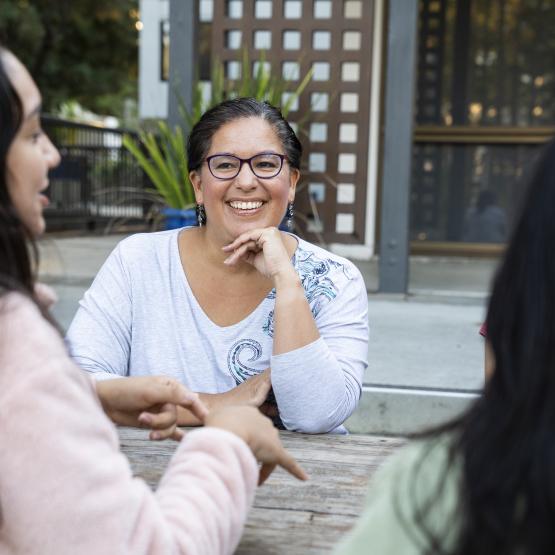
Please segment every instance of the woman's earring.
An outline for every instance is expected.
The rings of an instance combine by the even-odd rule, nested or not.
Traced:
[[[293,202],[289,202],[286,213],[286,217],[287,221],[286,223],[289,230],[293,230],[294,205]]]
[[[205,211],[204,204],[201,203],[197,203],[196,208],[196,212],[198,224],[199,228],[206,224],[206,215]]]

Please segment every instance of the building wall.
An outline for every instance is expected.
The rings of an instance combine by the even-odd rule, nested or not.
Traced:
[[[355,51],[343,53],[341,46],[343,32],[360,27],[356,19],[343,19],[343,8],[331,1],[334,15],[342,16],[332,20],[321,20],[314,23],[314,29],[331,29],[333,36],[331,56],[320,49],[313,51],[312,31],[304,17],[312,14],[313,2],[302,1],[303,18],[301,22],[289,20],[287,29],[298,26],[303,34],[301,51],[281,51],[280,31],[275,35],[273,47],[265,56],[273,71],[281,74],[283,60],[301,60],[302,75],[311,65],[313,60],[329,60],[331,69],[329,82],[315,81],[308,89],[329,91],[330,114],[318,114],[320,122],[331,116],[328,126],[327,141],[321,146],[305,139],[307,165],[311,162],[310,152],[323,150],[327,159],[327,171],[321,175],[306,168],[306,189],[298,195],[297,218],[300,223],[303,236],[312,241],[324,240],[331,249],[340,254],[361,259],[368,259],[375,254],[378,178],[379,172],[381,107],[384,9],[385,0],[374,0],[374,2],[348,2],[366,14],[369,30],[362,33],[362,57]],[[166,118],[168,109],[168,83],[161,80],[161,22],[169,19],[169,0],[141,0],[141,17],[144,26],[140,38],[140,61],[139,105],[141,118]],[[276,22],[253,17],[259,3],[252,0],[241,2],[241,17],[237,20],[224,10],[224,0],[199,0],[199,11],[202,23],[211,25],[211,51],[225,61],[235,59],[237,51],[230,51],[227,42],[227,29],[242,29],[242,47],[248,47],[252,59],[257,59],[259,52],[251,39],[256,29],[271,29]],[[339,122],[351,121],[359,127],[358,139],[354,145],[339,142]],[[346,61],[357,60],[361,68],[361,81],[345,83],[341,77],[343,57]],[[346,114],[339,107],[343,90],[356,93],[359,100],[358,113]],[[340,172],[339,157],[342,152],[356,153],[356,166],[363,170],[351,175]],[[312,215],[311,205],[315,204],[324,224],[323,232],[318,234],[300,219]],[[279,19],[285,8],[287,0],[276,0],[269,2]],[[314,192],[317,187],[325,187],[325,200],[320,202]],[[311,106],[308,99],[299,112],[290,116],[292,122]]]
[[[140,0],[140,15],[143,26],[140,34],[139,49],[139,115],[141,119],[156,118],[166,118],[168,109],[168,82],[161,79],[162,71],[161,63],[162,59],[162,22],[169,19],[169,0]]]

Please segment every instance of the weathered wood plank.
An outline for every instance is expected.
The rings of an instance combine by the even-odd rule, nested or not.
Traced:
[[[363,505],[367,483],[374,471],[387,457],[404,443],[403,439],[374,436],[353,435],[349,436],[296,434],[288,432],[280,432],[284,445],[299,461],[312,478],[306,483],[299,482],[281,469],[275,471],[263,487],[258,489],[253,508],[250,513],[243,538],[237,551],[237,555],[309,555],[327,552],[354,523]],[[172,442],[150,442],[146,431],[129,428],[119,428],[121,449],[129,458],[134,474],[144,479],[151,487],[155,488],[177,445]]]

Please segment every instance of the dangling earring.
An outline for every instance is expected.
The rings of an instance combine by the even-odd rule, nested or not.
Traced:
[[[293,227],[294,207],[293,201],[292,203],[291,201],[288,205],[286,212],[286,223],[288,230],[292,231]]]
[[[198,224],[199,228],[206,224],[206,215],[205,211],[204,204],[201,203],[197,203],[196,208],[196,212]]]

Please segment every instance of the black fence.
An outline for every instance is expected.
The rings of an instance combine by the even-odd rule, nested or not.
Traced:
[[[134,158],[123,146],[123,135],[127,133],[137,138],[135,133],[116,129],[77,123],[46,116],[42,118],[43,128],[59,150],[62,158],[60,165],[51,171],[49,176],[50,184],[49,191],[50,205],[45,211],[48,230],[75,229],[104,229],[118,223],[143,223],[147,225],[152,213],[153,201],[147,190],[152,186]]]

